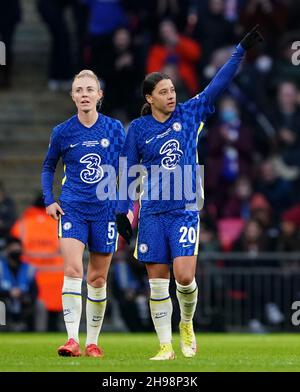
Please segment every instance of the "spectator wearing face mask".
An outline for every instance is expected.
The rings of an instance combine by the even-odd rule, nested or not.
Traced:
[[[14,237],[9,237],[6,244],[4,257],[0,259],[0,300],[4,302],[6,307],[6,323],[9,330],[18,331],[34,331],[34,314],[35,304],[38,292],[35,277],[35,269],[29,264],[22,262],[21,258],[22,254],[22,244],[20,240]]]
[[[237,103],[232,97],[225,97],[220,101],[219,114],[219,118],[217,124],[208,133],[208,152],[206,186],[207,192],[214,198],[218,209],[220,210],[224,203],[224,198],[228,196],[231,187],[240,175],[244,175],[251,179],[252,175],[252,171],[251,167],[252,163],[253,141],[250,129],[245,126],[242,122],[239,108]],[[222,188],[222,192],[218,191]]]

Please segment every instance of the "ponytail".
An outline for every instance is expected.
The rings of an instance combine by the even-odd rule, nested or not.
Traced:
[[[96,108],[97,112],[101,112],[100,111],[103,101],[104,97],[102,97],[97,103]]]
[[[141,112],[141,116],[143,116],[148,115],[152,113],[151,106],[147,101],[142,107]]]

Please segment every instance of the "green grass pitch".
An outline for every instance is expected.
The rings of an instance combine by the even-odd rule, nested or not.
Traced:
[[[179,346],[179,336],[175,334],[173,344],[177,357],[174,361],[153,362],[148,359],[157,352],[158,346],[155,334],[103,333],[100,339],[101,345],[105,352],[105,357],[100,359],[83,357],[75,358],[59,357],[56,350],[59,345],[65,342],[67,336],[63,334],[26,334],[0,333],[0,372],[14,371],[35,372],[43,371],[58,372],[68,372],[72,371],[83,372],[170,372],[208,372],[270,371],[300,371],[300,334],[272,334],[260,335],[238,334],[213,334],[207,333],[197,334],[198,352],[195,358],[189,359],[182,356]],[[81,335],[81,346],[84,346],[84,335]]]

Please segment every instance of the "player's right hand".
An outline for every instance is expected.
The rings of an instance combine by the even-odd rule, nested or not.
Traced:
[[[50,205],[46,207],[46,213],[52,217],[53,219],[57,220],[59,219],[59,215],[64,215],[64,213],[62,209],[58,203],[56,202],[55,202]]]
[[[117,214],[116,217],[117,229],[120,235],[124,238],[128,245],[130,244],[130,241],[133,235],[132,228],[129,220],[126,214],[124,213],[119,213],[121,214]]]

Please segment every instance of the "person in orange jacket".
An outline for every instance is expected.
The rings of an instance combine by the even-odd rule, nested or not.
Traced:
[[[59,239],[57,237],[57,233],[56,222],[49,216],[46,213],[43,202],[42,195],[38,194],[32,205],[25,209],[20,218],[16,221],[11,230],[11,235],[18,238],[22,241],[23,249],[23,261],[30,264],[36,268],[37,272],[36,277],[38,289],[38,298],[43,304],[48,313],[48,324],[47,329],[51,331],[58,330],[58,322],[62,310],[61,291],[61,287],[63,283],[63,260],[60,251]]]
[[[159,29],[160,43],[157,43],[152,46],[149,51],[146,68],[148,73],[159,71],[168,63],[177,64],[180,76],[188,89],[190,94],[193,95],[197,93],[199,88],[196,66],[200,59],[202,50],[199,44],[194,40],[178,33],[175,25],[170,19],[165,19],[160,24]]]

